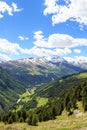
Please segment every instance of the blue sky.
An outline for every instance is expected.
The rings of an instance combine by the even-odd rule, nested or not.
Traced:
[[[33,57],[52,56],[57,55],[67,58],[76,58],[83,59],[87,58],[87,0],[0,0],[0,59],[6,60],[13,60],[23,58]]]

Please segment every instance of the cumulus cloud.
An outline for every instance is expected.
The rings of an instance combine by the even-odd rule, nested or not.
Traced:
[[[74,52],[77,53],[81,53],[81,50],[77,49],[74,49]]]
[[[34,42],[35,46],[49,48],[71,48],[79,46],[87,46],[87,39],[79,38],[75,38],[69,35],[63,34],[57,34],[59,33],[49,35],[47,38],[45,38],[42,31],[38,31],[34,33],[34,34],[35,41]]]
[[[64,48],[60,49],[61,48],[47,48],[35,46],[31,48],[23,48],[17,43],[13,43],[9,41],[6,39],[1,39],[0,37],[0,53],[1,51],[0,58],[1,56],[3,60],[4,59],[10,60],[10,58],[11,60],[10,55],[11,57],[15,55],[25,54],[30,56],[34,55],[32,56],[39,56],[37,57],[41,56],[39,57],[45,56],[60,55],[61,56],[66,55],[72,53],[71,49],[67,48],[68,47]],[[40,38],[39,36],[38,38]]]
[[[45,0],[45,3],[44,4],[46,8],[45,8],[43,12],[45,16],[46,15],[51,14],[52,16],[52,24],[54,25],[60,23],[66,22],[67,20],[74,21],[75,21],[82,25],[87,25],[87,0],[64,0],[62,1],[66,3],[62,5],[60,3],[59,5],[59,0]]]
[[[42,31],[38,31],[34,33],[34,37],[35,41],[34,42],[34,46],[31,48],[23,48],[17,43],[13,43],[9,41],[6,39],[1,39],[0,37],[0,52],[6,55],[11,55],[11,56],[23,54],[31,56],[33,55],[34,56],[52,56],[52,55],[67,56],[68,54],[75,53],[83,53],[80,51],[83,51],[77,48],[80,46],[87,46],[87,39],[75,38],[71,37],[73,36],[62,34],[53,34],[49,35],[46,39],[45,37],[46,36],[44,36]],[[22,39],[20,40],[25,40],[23,39]]]
[[[0,18],[3,18],[5,13],[6,13],[7,11],[8,15],[12,16],[14,12],[18,12],[22,10],[18,8],[16,3],[13,2],[12,5],[8,5],[5,1],[0,1]]]
[[[22,35],[18,36],[19,40],[24,41],[25,40],[29,40],[29,38],[28,37],[20,36]]]
[[[57,55],[61,56],[66,55],[71,53],[73,52],[69,49],[68,48],[60,49],[55,48],[55,49],[42,48],[35,46],[33,48],[29,49],[22,49],[21,52],[25,54],[37,56],[39,57],[40,55],[40,57],[45,56],[50,56]]]
[[[7,39],[1,39],[0,37],[0,51],[6,53],[14,54],[15,55],[19,54],[18,51],[19,50],[21,50],[20,46],[16,43],[9,42]]]

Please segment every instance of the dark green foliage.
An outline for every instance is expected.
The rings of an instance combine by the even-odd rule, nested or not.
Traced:
[[[10,116],[8,120],[8,124],[12,124],[13,122],[13,120],[11,116]]]
[[[24,120],[22,116],[21,116],[19,120],[19,122],[24,122]]]
[[[12,110],[13,106],[15,106],[17,99],[18,101],[19,95],[19,94],[23,93],[25,90],[25,86],[21,85],[23,84],[13,78],[8,72],[0,67],[0,106],[2,109],[3,110],[6,112],[8,112],[11,108]]]
[[[80,84],[76,89],[76,99],[77,97],[78,101],[81,101],[82,97],[81,92],[82,92],[82,88]]]
[[[33,99],[29,101],[24,104],[23,109],[28,110],[34,108],[36,108],[37,104],[37,103],[36,99]]]
[[[33,126],[37,126],[38,125],[37,122],[38,124],[38,119],[37,115],[34,115],[32,119],[32,124]]]
[[[87,111],[87,86],[83,88],[82,95],[82,102],[84,110],[85,111]]]
[[[52,109],[52,115],[53,115],[52,119],[56,119],[55,118],[57,115],[56,108],[54,106]]]
[[[30,114],[28,118],[28,124],[31,125],[32,125],[33,114]]]
[[[27,121],[29,125],[37,126],[38,124],[38,116],[36,114],[32,112],[33,113],[30,113],[28,117],[28,121]]]
[[[23,119],[24,123],[27,117],[27,114],[25,110],[22,110],[21,115]]]
[[[65,101],[65,106],[66,110],[68,110],[70,105],[70,94],[68,93],[67,92],[65,96],[65,100],[64,103]]]

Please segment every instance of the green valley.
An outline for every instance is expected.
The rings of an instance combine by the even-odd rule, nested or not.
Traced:
[[[34,129],[38,130],[43,128],[43,130],[48,129],[46,130],[52,129],[58,130],[56,129],[63,130],[77,130],[83,127],[87,127],[86,123],[87,121],[82,122],[82,120],[86,120],[87,110],[87,71],[85,71],[73,74],[65,75],[63,73],[62,77],[55,79],[51,77],[51,79],[48,83],[48,79],[46,82],[42,82],[42,80],[38,79],[38,75],[39,76],[43,75],[37,72],[33,73],[28,72],[24,73],[25,70],[23,70],[24,68],[21,69],[21,67],[17,66],[17,68],[13,67],[13,64],[9,69],[2,67],[0,69],[0,118],[1,122],[5,122],[0,124],[0,130],[7,130],[11,129],[16,130],[16,128],[22,130],[30,130]],[[28,79],[32,76],[30,75],[35,76],[35,80],[39,80],[41,82],[33,83],[29,82]],[[19,75],[19,78],[15,76]],[[49,76],[47,73],[46,76],[48,75],[49,78]],[[43,81],[45,80],[47,79],[43,79]],[[30,70],[33,72],[32,69]],[[66,73],[65,70],[64,73]],[[32,81],[33,82],[34,78]],[[79,118],[77,117],[80,116]],[[80,123],[81,120],[81,124]]]
[[[15,110],[14,111],[10,111],[7,115],[4,115],[3,120],[5,123],[6,124],[13,124],[11,125],[3,125],[2,128],[4,128],[8,127],[14,129],[15,129],[14,124],[15,122],[17,126],[18,124],[22,126],[21,129],[30,129],[34,128],[38,130],[44,127],[44,129],[51,129],[53,130],[55,127],[55,130],[57,129],[62,130],[78,130],[78,129],[83,127],[87,127],[86,123],[87,123],[86,119],[87,111],[87,74],[86,70],[85,72],[69,76],[70,77],[65,77],[56,81],[52,81],[51,83],[47,84],[43,84],[40,87],[31,89],[27,89],[26,92],[20,95],[21,100],[18,103]],[[27,126],[26,122],[30,125],[36,126],[37,127]],[[56,94],[53,93],[57,92],[56,93]],[[22,124],[19,123],[22,122]]]

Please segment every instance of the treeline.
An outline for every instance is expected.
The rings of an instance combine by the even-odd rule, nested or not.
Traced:
[[[42,106],[38,108],[27,111],[26,110],[22,110],[15,112],[17,111],[11,111],[7,114],[4,114],[3,118],[0,119],[7,124],[7,123],[11,123],[10,124],[14,122],[26,122],[30,125],[38,125],[38,122],[46,121],[48,120],[52,120],[56,118],[56,116],[57,116],[61,115],[63,110],[66,109],[68,115],[71,115],[73,112],[73,110],[78,108],[77,106],[77,102],[80,101],[81,101],[85,112],[86,110],[87,112],[87,83],[85,82],[81,82],[76,88],[75,86],[61,93],[59,97],[55,98],[54,99],[49,101],[45,106]]]

